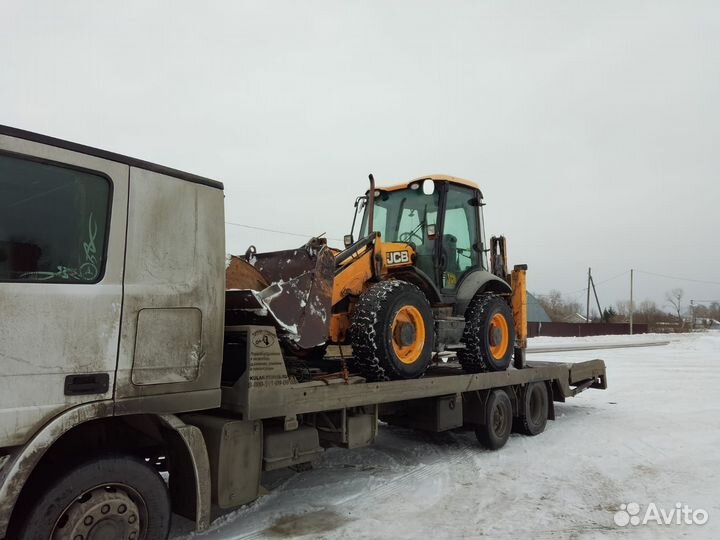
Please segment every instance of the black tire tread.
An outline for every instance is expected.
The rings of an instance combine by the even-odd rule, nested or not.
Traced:
[[[351,370],[357,372],[370,381],[385,381],[406,377],[395,369],[392,363],[388,362],[381,350],[381,342],[384,332],[382,317],[377,316],[382,310],[386,308],[393,298],[402,293],[411,293],[431,311],[430,305],[422,291],[416,286],[410,283],[396,279],[392,279],[372,284],[360,297],[353,311],[349,333],[350,341],[353,348],[353,358],[349,363]],[[426,330],[431,335],[431,328]]]
[[[466,346],[458,351],[457,357],[464,371],[468,373],[477,373],[490,371],[492,368],[490,359],[485,356],[485,332],[484,327],[488,312],[500,302],[504,302],[503,298],[491,293],[480,293],[475,296],[466,310],[465,315],[466,322],[461,342]],[[510,350],[513,350],[514,334],[514,329],[512,325],[512,318],[509,319],[510,325],[511,341]]]
[[[491,392],[485,405],[486,409],[484,413],[485,421],[485,425],[478,427],[475,432],[477,440],[486,448],[490,450],[497,450],[503,447],[506,443],[512,430],[512,403],[507,393],[501,389],[496,389]],[[494,435],[490,433],[492,421],[491,417],[492,405],[499,401],[505,403],[507,411],[510,416],[508,420],[508,428],[506,433],[501,439],[497,439]]]
[[[523,434],[530,436],[534,436],[544,431],[547,420],[548,405],[549,395],[545,383],[539,380],[538,382],[530,383],[523,394],[523,403],[521,408],[522,412],[519,418],[520,430]],[[527,403],[531,391],[536,385],[544,390],[545,402],[545,417],[542,421],[540,426],[532,426],[528,420],[529,412],[527,408]]]
[[[69,503],[78,490],[88,489],[99,483],[121,481],[127,483],[144,496],[149,507],[150,524],[147,533],[147,540],[165,540],[169,536],[171,516],[171,505],[168,490],[162,478],[141,459],[124,455],[109,455],[89,460],[74,467],[58,477],[55,482],[38,494],[34,506],[21,522],[13,527],[15,540],[48,540],[51,520],[58,519],[48,510],[63,504],[66,499]]]

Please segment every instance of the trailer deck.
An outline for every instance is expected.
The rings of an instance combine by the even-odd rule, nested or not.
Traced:
[[[245,420],[256,420],[347,408],[382,404],[523,385],[538,381],[551,382],[553,401],[564,401],[588,388],[607,389],[605,363],[599,359],[576,363],[528,362],[523,369],[510,368],[506,371],[471,374],[464,373],[456,363],[440,364],[428,370],[425,376],[419,379],[378,382],[367,382],[364,378],[352,375],[344,378],[339,375],[303,382],[295,382],[288,375],[280,348],[272,328],[256,326],[235,326],[226,328],[226,334],[235,334],[245,343],[246,369],[233,386],[223,386],[223,407],[242,414]]]

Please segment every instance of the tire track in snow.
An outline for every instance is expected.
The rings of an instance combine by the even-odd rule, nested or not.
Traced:
[[[322,510],[330,508],[337,509],[347,506],[359,499],[363,502],[359,505],[352,505],[354,511],[369,506],[376,506],[377,502],[394,494],[407,491],[407,483],[416,487],[418,482],[449,475],[449,471],[453,466],[463,462],[472,463],[477,451],[482,451],[479,446],[457,439],[458,448],[445,449],[446,453],[438,453],[437,458],[427,463],[417,463],[408,471],[392,478],[380,485],[364,489],[339,500],[336,504],[312,507],[298,515],[299,518],[314,511]],[[227,538],[229,540],[250,540],[265,537],[268,529],[274,525],[272,524],[265,524],[260,528],[251,532]],[[278,521],[276,516],[273,521]]]

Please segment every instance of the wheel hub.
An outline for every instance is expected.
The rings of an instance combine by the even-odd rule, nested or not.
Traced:
[[[87,492],[68,507],[58,522],[50,540],[140,540],[140,513],[138,507],[125,491],[111,487],[100,487]]]
[[[405,346],[409,346],[415,343],[416,337],[416,332],[415,328],[412,324],[403,322],[399,324],[396,330],[397,332],[397,340],[400,345]]]
[[[490,342],[491,346],[496,346],[502,343],[503,335],[502,330],[497,327],[493,327],[490,332]]]
[[[505,416],[505,412],[502,406],[499,405],[494,408],[492,422],[495,433],[501,433],[504,429],[506,420]]]
[[[409,305],[405,305],[398,310],[392,323],[391,330],[391,339],[393,350],[400,362],[407,364],[412,364],[417,361],[421,357],[425,343],[425,325],[421,313],[415,306]]]
[[[491,317],[487,337],[489,343],[491,356],[496,361],[502,360],[510,347],[509,330],[509,323],[501,313],[496,313]]]

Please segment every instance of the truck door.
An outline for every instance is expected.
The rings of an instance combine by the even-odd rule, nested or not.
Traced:
[[[112,399],[117,356],[121,310],[129,166],[38,142],[0,134],[0,447],[22,444],[44,423],[64,410],[85,402]]]

